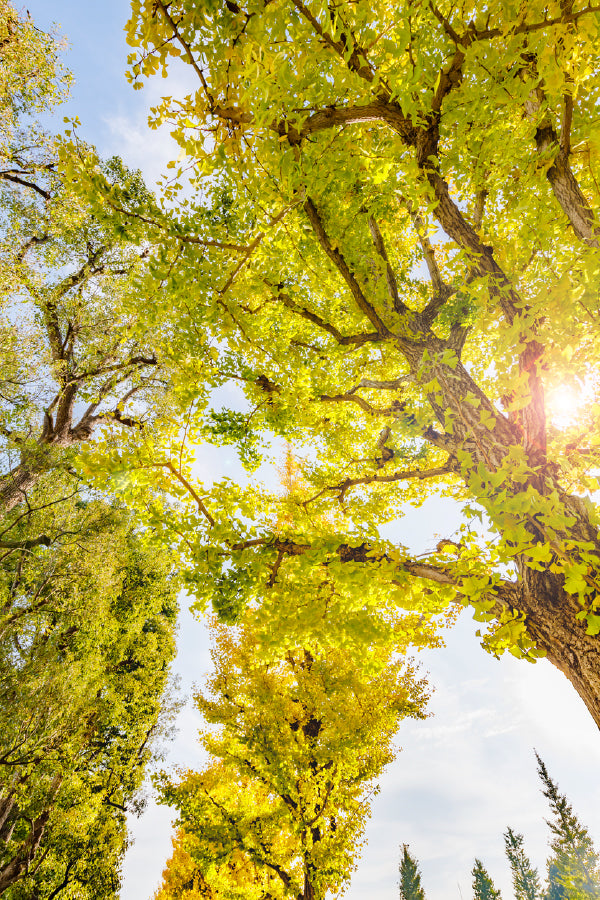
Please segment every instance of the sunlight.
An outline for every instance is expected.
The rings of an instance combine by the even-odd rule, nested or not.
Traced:
[[[546,393],[546,409],[549,422],[559,429],[565,429],[575,425],[582,412],[584,406],[594,399],[596,393],[595,386],[595,379],[591,376],[587,376],[580,384],[561,384],[549,388]]]
[[[563,429],[571,426],[576,423],[577,415],[584,400],[583,391],[579,388],[563,384],[548,391],[546,398],[546,403],[548,419],[556,428]]]

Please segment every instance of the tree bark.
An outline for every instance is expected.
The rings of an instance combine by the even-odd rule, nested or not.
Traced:
[[[0,871],[0,896],[4,893],[8,888],[24,876],[39,847],[45,832],[47,822],[49,815],[49,811],[45,811],[31,823],[31,832],[27,841],[23,844],[15,855]]]
[[[596,724],[600,729],[600,643],[598,635],[587,635],[585,624],[574,617],[582,608],[574,596],[565,591],[563,577],[547,571],[542,572],[524,568],[521,574],[519,609],[525,614],[528,632],[538,645],[546,651],[548,660],[567,677],[585,704]]]
[[[35,486],[42,474],[43,470],[34,468],[21,463],[0,479],[0,508],[6,513],[10,511],[25,500],[28,492]]]

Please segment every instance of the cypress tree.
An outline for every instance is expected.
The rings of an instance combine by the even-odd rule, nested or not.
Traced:
[[[505,849],[511,868],[515,900],[538,900],[541,896],[541,888],[537,869],[533,868],[523,849],[523,835],[516,833],[509,827],[504,835]]]
[[[402,846],[402,856],[400,864],[400,900],[425,900],[424,890],[421,886],[421,875],[419,870],[417,861],[410,855],[407,843]]]
[[[473,882],[474,900],[501,900],[501,895],[500,891],[495,889],[493,882],[484,866],[479,859],[475,859],[475,863],[472,870]]]
[[[590,898],[600,898],[600,857],[594,846],[588,831],[579,821],[565,795],[560,793],[557,785],[550,777],[546,767],[537,752],[538,772],[544,786],[543,793],[550,805],[554,820],[546,820],[554,836],[551,845],[553,853],[548,862],[548,877],[549,883],[546,900],[558,900],[563,896],[568,900],[590,900]]]
[[[565,888],[557,881],[558,869],[555,863],[548,861],[548,884],[546,892],[544,896],[544,900],[566,900],[566,895]]]

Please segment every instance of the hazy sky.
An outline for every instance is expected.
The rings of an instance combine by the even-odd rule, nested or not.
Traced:
[[[497,662],[480,648],[468,612],[448,636],[446,648],[424,653],[421,660],[436,690],[429,707],[433,716],[424,722],[406,723],[397,739],[403,750],[383,778],[367,834],[367,842],[347,900],[395,900],[397,896],[398,845],[406,841],[420,861],[428,900],[466,899],[472,897],[470,872],[475,854],[483,860],[507,900],[512,896],[508,867],[504,859],[502,834],[507,825],[525,833],[526,845],[534,862],[543,870],[549,836],[543,820],[547,812],[535,773],[534,747],[538,750],[600,845],[600,734],[568,681],[545,661],[532,665],[507,657]],[[96,144],[102,156],[120,154],[130,167],[141,167],[151,187],[168,159],[179,154],[167,134],[146,129],[147,110],[166,87],[158,78],[146,90],[134,92],[123,77],[127,52],[122,29],[128,15],[128,0],[28,0],[27,7],[40,28],[58,21],[70,43],[65,59],[76,77],[71,102],[58,115],[79,116],[82,136]],[[150,900],[170,850],[170,811],[150,802],[145,815],[131,826],[135,842],[126,857],[122,900]],[[455,510],[449,503],[436,502],[411,511],[393,528],[393,535],[417,552],[435,544],[435,534],[448,535],[455,526]],[[176,668],[187,693],[209,668],[208,644],[203,626],[183,611]],[[195,740],[198,718],[189,704],[180,715],[178,737],[170,750],[167,765],[199,766],[203,760]],[[235,473],[235,460],[221,451],[198,453],[198,477]],[[184,74],[168,79],[168,94],[175,95],[188,77]]]

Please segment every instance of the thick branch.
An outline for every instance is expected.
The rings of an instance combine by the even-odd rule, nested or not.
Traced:
[[[594,214],[581,189],[569,164],[568,143],[564,134],[565,142],[562,146],[554,129],[551,124],[544,124],[536,130],[535,140],[538,152],[543,153],[555,146],[557,151],[552,164],[546,171],[546,176],[551,186],[556,199],[570,222],[577,237],[589,246],[599,248],[600,229],[595,221]]]
[[[133,367],[154,366],[158,365],[158,361],[155,356],[149,357],[138,355],[124,362],[106,366],[103,366],[93,370],[89,370],[73,377],[71,381],[78,382],[101,375],[122,370]]]
[[[46,200],[50,200],[51,196],[50,192],[42,188],[33,181],[29,181],[19,175],[6,171],[0,171],[0,179],[6,180],[33,190],[42,196]]]
[[[374,484],[387,484],[407,480],[425,480],[450,474],[454,471],[456,460],[449,460],[446,464],[427,470],[419,469],[405,470],[385,475],[374,474],[357,478],[348,478],[339,484],[325,490],[332,492],[338,491],[338,500],[342,502],[348,490],[356,486]]]
[[[10,549],[28,550],[38,546],[45,546],[47,547],[51,545],[54,540],[47,535],[42,535],[34,539],[19,541],[12,541],[0,540],[0,547]]]
[[[329,32],[321,26],[319,22],[304,3],[300,0],[293,0],[294,6],[311,25],[320,38],[338,55],[349,69],[370,83],[374,81],[374,74],[367,60],[366,51],[357,46],[354,38],[350,37],[352,48],[349,47],[349,38],[342,32],[340,39],[335,40]]]
[[[318,399],[323,402],[338,403],[348,402],[358,405],[365,412],[370,415],[387,417],[391,416],[396,417],[403,411],[404,405],[398,401],[394,401],[390,407],[384,408],[373,407],[368,401],[352,392],[349,393],[336,395],[320,395]]]

